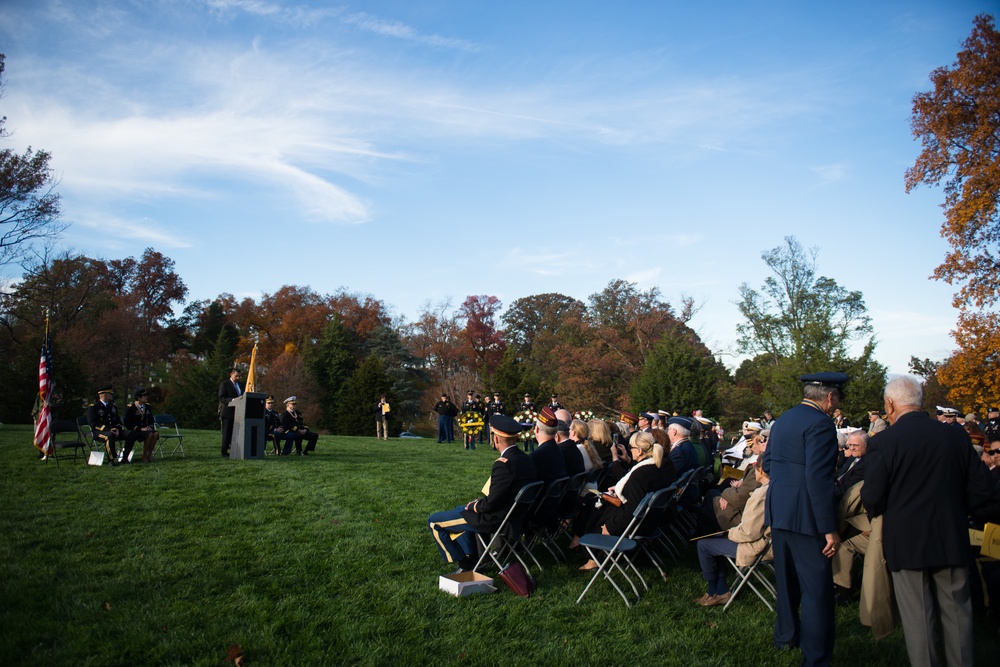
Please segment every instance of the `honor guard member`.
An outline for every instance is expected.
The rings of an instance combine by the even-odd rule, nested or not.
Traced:
[[[481,419],[483,418],[483,414],[480,410],[479,403],[474,396],[474,392],[470,390],[467,394],[467,399],[463,404],[462,409],[463,413],[471,411],[479,414]],[[465,443],[465,450],[475,449],[475,442],[476,436],[473,434],[464,433]]]
[[[281,425],[285,430],[294,432],[295,436],[295,446],[297,455],[308,454],[314,451],[318,438],[318,434],[310,430],[304,424],[302,414],[296,410],[297,396],[292,396],[285,399],[286,410],[281,414]],[[306,441],[306,446],[304,450],[302,448],[302,441]]]
[[[531,459],[515,445],[522,427],[516,421],[503,415],[494,415],[490,419],[492,445],[500,452],[500,457],[493,464],[486,496],[449,511],[440,512],[430,515],[428,525],[445,562],[458,563],[461,570],[471,570],[475,565],[478,551],[474,534],[466,529],[470,527],[482,532],[494,531],[500,526],[513,504],[516,496],[523,486],[536,481],[536,471]]]
[[[520,406],[519,411],[523,412],[528,411],[536,411],[536,407],[535,404],[532,400],[530,394],[526,393],[523,398],[523,402]]]
[[[988,418],[982,429],[985,436],[987,443],[991,443],[1000,440],[1000,410],[996,407],[988,407]]]
[[[453,419],[454,415],[457,411],[446,394],[441,394],[441,400],[435,405],[434,409],[438,416],[438,444],[444,441],[453,442]]]
[[[490,416],[499,415],[505,415],[506,411],[505,405],[500,398],[499,392],[493,392],[493,399],[489,407]]]
[[[487,403],[483,400],[481,395],[477,393],[475,396],[475,400],[477,404],[477,411],[482,415],[484,420],[486,423],[481,431],[479,432],[478,437],[479,444],[483,444],[488,433],[489,429]]]
[[[134,402],[126,408],[123,422],[126,428],[134,433],[136,442],[142,440],[144,445],[142,463],[152,463],[154,450],[159,439],[159,434],[156,429],[152,411],[148,405],[148,396],[145,388],[138,388],[134,395]]]
[[[290,455],[293,445],[296,440],[296,433],[282,426],[282,420],[281,416],[274,408],[275,399],[273,395],[268,395],[265,400],[265,411],[264,420],[267,437],[273,441],[274,447],[274,451],[276,455]],[[280,444],[283,440],[285,444],[284,448],[280,448]]]
[[[135,433],[126,429],[120,417],[114,402],[114,390],[108,386],[98,390],[98,401],[88,407],[87,414],[87,419],[96,439],[103,442],[111,465],[118,465],[116,443],[123,442],[122,458],[121,463],[129,463],[129,457],[136,439]]]
[[[549,406],[553,412],[560,409],[564,409],[564,406],[559,402],[557,394],[553,393],[550,397],[550,402]]]
[[[776,647],[801,647],[804,665],[829,665],[832,660],[835,636],[834,595],[831,560],[840,544],[836,510],[834,472],[838,449],[837,433],[830,416],[840,403],[848,376],[838,372],[823,372],[799,376],[804,385],[804,397],[800,404],[785,412],[772,426],[768,445],[762,458],[762,468],[771,477],[765,507],[765,524],[771,526],[777,589],[776,620],[773,640]]]

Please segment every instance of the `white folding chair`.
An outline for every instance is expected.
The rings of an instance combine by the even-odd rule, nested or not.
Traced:
[[[724,608],[725,612],[745,586],[749,586],[771,611],[775,611],[771,601],[776,601],[776,585],[766,577],[762,570],[770,570],[773,577],[773,567],[771,558],[770,539],[767,539],[764,548],[754,561],[750,567],[738,567],[735,557],[725,556],[736,573],[736,584],[733,588],[730,598]],[[754,585],[755,580],[761,589]]]

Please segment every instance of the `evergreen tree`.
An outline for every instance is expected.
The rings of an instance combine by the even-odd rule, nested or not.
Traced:
[[[630,389],[630,404],[634,412],[656,408],[690,415],[694,409],[702,409],[707,415],[716,414],[718,410],[718,383],[725,374],[722,367],[694,334],[685,328],[667,334],[654,346],[640,375]]]
[[[318,384],[323,395],[320,427],[334,429],[337,422],[341,390],[355,368],[355,359],[349,333],[344,326],[339,314],[334,314],[323,329],[322,338],[313,346],[304,346],[304,361]],[[336,432],[343,432],[337,427]]]
[[[344,435],[375,436],[375,407],[381,394],[386,394],[391,407],[395,398],[389,390],[390,380],[381,361],[372,354],[359,366],[343,385],[336,402],[335,420],[336,434]],[[390,411],[389,422],[389,433],[398,433],[400,429],[399,418]]]

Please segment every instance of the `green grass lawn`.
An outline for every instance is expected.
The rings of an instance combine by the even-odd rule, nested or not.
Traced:
[[[666,585],[650,568],[651,591],[630,610],[606,582],[598,582],[580,605],[574,604],[588,577],[575,569],[582,561],[556,565],[545,558],[536,596],[522,600],[502,586],[496,594],[458,599],[438,590],[438,576],[450,570],[440,559],[425,523],[428,514],[475,498],[496,455],[486,447],[471,452],[430,439],[377,441],[373,438],[321,436],[315,456],[243,461],[220,458],[217,432],[187,431],[186,457],[116,468],[38,461],[28,427],[0,426],[0,454],[4,463],[0,515],[0,665],[225,665],[228,647],[239,643],[248,665],[552,664],[557,665],[796,665],[802,654],[772,649],[773,614],[747,590],[728,612],[694,606],[691,600],[705,592],[693,553],[671,569]],[[878,644],[858,621],[856,605],[838,609],[837,663],[897,665],[907,663],[901,629]],[[987,665],[1000,651],[996,629],[976,621],[977,661]]]

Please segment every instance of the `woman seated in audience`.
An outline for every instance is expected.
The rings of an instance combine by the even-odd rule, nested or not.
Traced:
[[[651,434],[641,432],[632,434],[629,445],[634,463],[626,474],[611,488],[606,496],[602,497],[602,507],[592,515],[587,532],[596,532],[599,528],[602,533],[610,535],[621,535],[632,521],[634,511],[646,494],[669,486],[677,477],[673,465],[662,446],[657,443]],[[586,570],[596,569],[597,563],[591,560],[579,569]],[[571,548],[578,545],[579,540],[575,537],[571,544]]]
[[[770,477],[755,463],[755,473],[760,485],[750,496],[744,509],[741,522],[729,530],[726,536],[704,538],[697,542],[697,551],[703,577],[708,583],[707,591],[704,596],[693,601],[700,606],[714,606],[727,604],[730,594],[726,580],[726,571],[728,567],[724,556],[735,557],[739,567],[751,566],[766,545],[764,518],[764,504]]]
[[[585,469],[588,473],[596,467],[599,468],[603,466],[603,463],[598,452],[590,440],[590,433],[588,424],[581,420],[574,419],[570,425],[570,438],[579,444],[576,445],[581,452],[583,458]]]
[[[613,443],[612,432],[608,422],[600,419],[593,419],[588,422],[589,441],[600,458],[603,463],[611,461],[612,457],[611,447]]]

